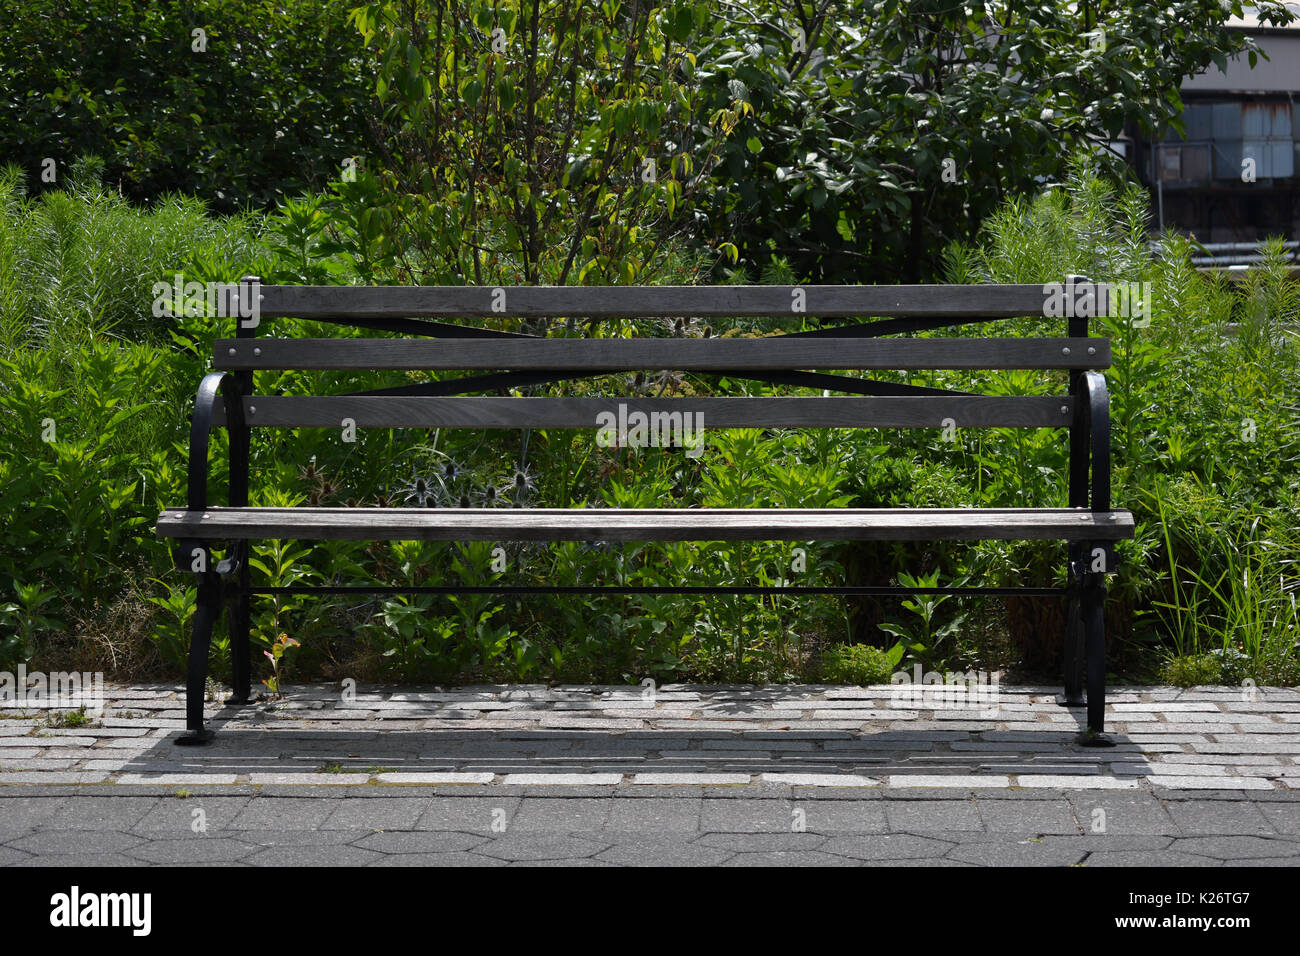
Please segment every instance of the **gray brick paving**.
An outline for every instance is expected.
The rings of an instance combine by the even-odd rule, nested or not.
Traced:
[[[8,841],[4,844],[11,848],[42,856],[58,855],[63,856],[119,852],[146,842],[140,837],[114,830],[94,831],[72,830],[52,830],[42,829]]]
[[[424,867],[462,867],[507,866],[507,861],[464,852],[448,852],[446,853],[426,853],[391,855],[385,856],[369,865],[375,866]]]
[[[1040,839],[1028,839],[1017,843],[973,843],[956,847],[946,859],[986,866],[1067,866],[1081,863],[1087,854],[1079,845],[1049,844]]]
[[[1107,851],[1103,850],[1089,854],[1082,864],[1090,867],[1130,867],[1134,866],[1166,868],[1175,867],[1215,867],[1223,865],[1221,861],[1212,858],[1169,850],[1159,851]]]
[[[131,855],[146,862],[160,864],[201,863],[214,863],[240,861],[256,852],[256,847],[240,840],[219,837],[204,839],[187,839],[155,840],[132,850]]]
[[[745,852],[737,854],[720,865],[731,867],[742,866],[765,867],[799,867],[845,865],[848,861],[836,855],[812,851],[774,851],[770,852]]]
[[[322,829],[332,829],[411,830],[422,815],[422,809],[417,802],[395,797],[386,799],[346,800],[337,801],[340,805],[337,811],[328,817],[322,825]]]
[[[972,801],[946,803],[924,800],[891,802],[884,808],[889,830],[898,831],[927,828],[926,824],[938,820],[944,820],[944,829],[955,831],[980,831],[984,829],[979,810]]]
[[[371,865],[384,858],[383,854],[359,847],[346,845],[315,846],[307,845],[292,846],[286,845],[262,849],[246,858],[248,863],[264,866],[322,866],[335,867]]]
[[[145,861],[119,854],[107,853],[87,853],[85,854],[51,855],[45,854],[33,856],[11,865],[17,867],[57,867],[102,868],[144,867],[152,865]]]
[[[1076,739],[1083,711],[1059,706],[1054,687],[1006,687],[997,713],[890,706],[890,688],[668,686],[647,700],[639,687],[484,686],[455,688],[365,687],[348,703],[329,685],[292,687],[287,703],[207,708],[218,735],[210,748],[175,748],[184,699],[175,685],[110,686],[106,714],[97,724],[70,730],[45,728],[39,716],[0,725],[0,866],[269,865],[357,866],[570,865],[1206,866],[1300,864],[1300,689],[1264,688],[1248,701],[1237,688],[1114,688],[1107,719],[1116,748],[1081,748]]]
[[[1066,799],[1053,801],[1022,802],[1016,801],[984,801],[978,807],[985,826],[989,832],[1039,835],[1050,834],[1073,834],[1078,832],[1078,825],[1072,807]]]
[[[490,838],[487,834],[474,834],[451,831],[402,831],[371,833],[356,840],[355,845],[364,849],[392,855],[423,855],[453,853],[465,853],[488,842]]]
[[[585,835],[544,833],[540,834],[508,834],[482,845],[477,851],[481,855],[513,862],[553,861],[590,859],[611,848],[614,841],[597,841]]]
[[[1241,859],[1291,858],[1300,853],[1300,842],[1283,838],[1269,838],[1258,836],[1235,836],[1217,835],[1183,838],[1175,841],[1170,849],[1224,861],[1233,861]]]
[[[826,852],[856,860],[907,860],[946,857],[957,844],[955,840],[925,837],[902,833],[875,836],[837,836],[826,841],[822,848]]]
[[[1256,834],[1277,832],[1269,820],[1256,805],[1249,803],[1230,803],[1218,802],[1202,804],[1182,802],[1169,804],[1168,812],[1180,832],[1187,834]]]

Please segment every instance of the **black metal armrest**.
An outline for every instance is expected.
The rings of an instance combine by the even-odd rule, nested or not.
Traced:
[[[1091,510],[1095,512],[1109,512],[1111,508],[1111,462],[1109,394],[1104,376],[1099,372],[1091,370],[1084,373],[1083,381],[1085,405],[1090,443]]]
[[[245,430],[242,399],[234,375],[223,372],[209,372],[203,379],[197,391],[190,434],[187,509],[191,511],[201,511],[207,508],[208,459],[209,443],[215,407],[219,395],[224,404],[227,425],[233,437],[236,429]],[[232,487],[231,504],[245,504],[237,499],[247,497],[247,490],[241,495]],[[232,460],[231,476],[234,481],[238,472]],[[247,475],[246,466],[242,474]]]

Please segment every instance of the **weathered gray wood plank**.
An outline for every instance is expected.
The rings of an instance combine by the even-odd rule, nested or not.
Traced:
[[[428,397],[392,396],[251,396],[244,399],[246,421],[253,426],[325,427],[339,429],[348,418],[359,428],[440,427],[490,429],[537,428],[591,428],[635,426],[634,413],[644,414],[653,434],[673,426],[674,421],[703,428],[812,427],[1069,427],[1074,398],[1033,396],[807,397],[634,398]],[[224,414],[218,405],[215,422],[224,425]]]
[[[282,538],[369,540],[667,541],[672,540],[1052,540],[1115,539],[1133,536],[1133,516],[1126,510],[1100,514],[1074,509],[544,509],[213,508],[199,514],[172,509],[162,513],[156,528],[161,536],[242,539]]]
[[[346,315],[361,318],[529,316],[533,317],[698,316],[702,317],[808,315],[822,317],[864,317],[977,316],[981,317],[1042,316],[1047,295],[1042,285],[931,285],[689,286],[615,287],[361,286],[261,286],[261,315],[322,318]]]
[[[771,337],[754,339],[594,339],[587,338],[522,340],[333,338],[329,339],[219,339],[214,343],[214,369],[312,369],[527,370],[624,371],[642,369],[708,370],[725,368],[763,370],[812,369],[1100,369],[1110,366],[1110,344],[1108,339],[1072,339],[946,338],[892,339]]]

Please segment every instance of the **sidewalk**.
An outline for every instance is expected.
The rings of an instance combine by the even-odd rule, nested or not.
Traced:
[[[1300,862],[1300,690],[1264,688],[1247,698],[1240,688],[1115,688],[1107,717],[1113,749],[1080,748],[1075,741],[1084,713],[1058,706],[1054,688],[1003,687],[997,713],[891,706],[891,688],[664,686],[649,699],[641,687],[363,687],[345,696],[337,686],[293,686],[285,703],[208,709],[216,740],[206,748],[176,748],[171,742],[183,726],[183,696],[175,685],[109,686],[104,714],[92,727],[51,729],[41,717],[0,719],[0,865],[142,865],[152,862],[428,865],[540,862],[654,864],[1146,865],[1295,864]]]

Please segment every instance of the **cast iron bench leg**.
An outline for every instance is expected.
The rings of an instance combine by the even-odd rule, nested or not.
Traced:
[[[178,745],[199,745],[207,743],[212,739],[213,733],[203,727],[203,715],[208,659],[212,632],[221,614],[222,596],[221,579],[214,570],[198,573],[198,600],[193,622],[192,638],[189,653],[186,695],[186,713],[187,733],[176,739]]]
[[[250,618],[248,554],[249,542],[242,542],[238,547],[239,568],[237,572],[236,584],[227,606],[233,678],[233,693],[226,699],[225,704],[246,704],[251,702],[250,690],[251,676],[250,645]]]
[[[1067,598],[1067,604],[1064,641],[1064,681],[1062,706],[1075,707],[1084,705],[1085,634],[1081,610],[1081,601],[1077,593],[1077,588],[1072,588],[1072,592]]]
[[[1062,707],[1084,706],[1085,638],[1081,606],[1081,582],[1079,572],[1081,557],[1077,546],[1072,545],[1069,550],[1069,556],[1064,638],[1064,674]]]
[[[1088,572],[1084,577],[1082,592],[1082,614],[1086,640],[1087,662],[1087,711],[1088,727],[1080,742],[1087,746],[1114,746],[1113,742],[1104,735],[1105,689],[1106,666],[1104,608],[1106,589],[1104,573]]]

